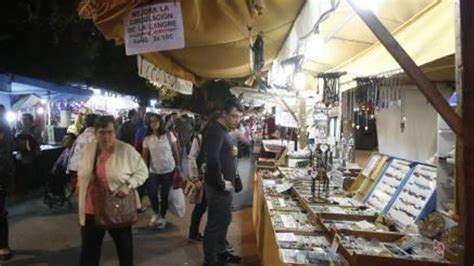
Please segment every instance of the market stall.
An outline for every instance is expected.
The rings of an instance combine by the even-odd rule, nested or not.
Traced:
[[[200,1],[175,3],[171,8],[182,18],[178,27],[176,46],[170,47],[166,41],[154,50],[133,51],[135,44],[150,41],[132,39],[136,28],[129,22],[147,10],[153,11],[154,3],[133,2],[98,5],[90,0],[83,1],[79,8],[81,16],[92,19],[106,37],[125,44],[128,54],[138,54],[139,74],[160,86],[170,86],[179,91],[189,91],[190,83],[199,84],[205,79],[247,77],[246,84],[258,84],[252,88],[235,87],[230,90],[246,104],[264,106],[265,112],[256,115],[257,169],[255,176],[253,216],[261,265],[320,264],[329,265],[454,265],[462,251],[458,223],[459,208],[453,171],[456,136],[464,132],[459,118],[445,100],[452,94],[454,87],[454,0],[394,1],[276,1],[249,1],[231,6],[228,2],[204,6]],[[356,165],[357,149],[374,151],[365,164]],[[207,23],[219,25],[211,30],[204,27]],[[217,16],[212,18],[201,15],[211,11]],[[245,21],[243,30],[236,21]]]
[[[313,3],[305,6],[294,27],[295,34],[290,36],[274,62],[269,77],[270,81],[291,91],[313,90],[314,113],[303,113],[306,120],[314,121],[317,134],[307,136],[309,154],[300,152],[300,162],[293,164],[291,156],[273,161],[273,165],[261,165],[255,176],[253,217],[262,265],[292,265],[296,264],[337,265],[457,265],[462,248],[458,218],[456,212],[453,168],[455,141],[454,134],[422,94],[380,44],[375,43],[360,53],[346,45],[361,37],[355,34],[343,40],[344,44],[336,44],[337,37],[346,35],[345,30],[353,28],[357,17],[349,16],[345,22],[337,18],[344,13],[350,13],[350,5],[327,5],[328,13],[334,13],[315,23],[307,23],[320,7]],[[452,13],[445,7],[452,7],[452,1],[439,1],[435,3],[418,3],[419,13],[394,30],[393,34],[407,46],[407,51],[414,54],[414,59],[435,83],[440,96],[446,99],[453,93],[454,73],[450,54],[454,52],[453,43],[442,42],[434,49],[418,49],[433,41],[413,42],[412,36],[420,36],[425,40],[438,38],[440,30],[448,36],[453,36]],[[373,153],[364,165],[358,166],[353,164],[356,154],[354,149],[363,148],[379,151]],[[300,45],[306,38],[300,34],[317,28],[313,35],[324,40],[317,46],[313,38],[307,38],[310,46],[298,56]],[[423,21],[435,15],[440,20],[428,29]],[[322,68],[325,73],[311,76],[307,74],[312,71],[321,72]],[[377,14],[388,20],[387,14],[377,9]],[[328,30],[328,25],[340,25],[337,30]],[[324,50],[328,53],[310,53],[314,49]],[[327,67],[323,61],[330,62],[338,67]],[[405,11],[399,10],[401,16],[408,15]],[[297,108],[295,118],[303,110]],[[316,78],[316,86],[311,85]],[[345,44],[346,50],[340,48]]]

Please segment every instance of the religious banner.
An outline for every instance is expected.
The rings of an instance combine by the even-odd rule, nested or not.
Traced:
[[[192,95],[193,83],[190,81],[179,78],[169,74],[163,70],[157,67],[153,64],[141,56],[137,56],[138,74],[141,77],[147,79],[152,82],[159,86],[164,86],[179,93],[187,95]]]
[[[138,7],[130,12],[124,19],[124,35],[126,51],[126,55],[133,55],[151,52],[185,48],[185,44],[181,8],[180,2],[176,1]]]

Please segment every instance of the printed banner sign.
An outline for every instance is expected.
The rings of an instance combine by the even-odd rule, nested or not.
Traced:
[[[147,79],[152,82],[156,83],[160,86],[164,86],[179,93],[187,95],[192,95],[193,89],[193,82],[179,78],[169,74],[163,70],[157,67],[153,64],[141,56],[137,56],[138,75],[143,78]]]
[[[133,55],[151,52],[185,48],[182,16],[180,2],[176,2],[155,4],[139,7],[131,11],[124,19],[124,33],[126,52],[127,55]]]

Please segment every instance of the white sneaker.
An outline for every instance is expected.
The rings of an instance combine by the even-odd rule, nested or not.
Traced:
[[[160,218],[157,223],[159,229],[164,229],[166,226],[167,221],[163,218]]]
[[[159,224],[159,216],[157,214],[153,214],[150,220],[149,225],[150,227],[157,226],[155,225]]]

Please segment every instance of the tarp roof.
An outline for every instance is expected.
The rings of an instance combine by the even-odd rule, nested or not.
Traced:
[[[199,84],[203,79],[244,77],[249,74],[249,54],[247,25],[253,22],[249,10],[249,1],[181,0],[186,47],[182,49],[142,55],[148,60],[170,74]],[[375,14],[419,65],[427,65],[435,61],[438,68],[446,68],[439,59],[454,54],[454,0],[379,0],[377,7],[373,9]],[[322,52],[313,54],[305,59],[302,68],[311,73],[334,71],[347,71],[349,75],[344,78],[349,80],[357,76],[375,75],[400,68],[368,28],[354,12],[345,0],[341,0],[338,9],[319,26],[320,35],[325,41],[325,46]],[[306,47],[305,42],[310,42],[310,37],[301,44],[298,40],[312,30],[320,15],[330,8],[332,0],[292,0],[268,1],[258,0],[266,4],[263,13],[254,23],[254,33],[265,31],[265,60],[267,68],[273,59],[278,63],[301,52],[301,47]],[[107,39],[112,39],[119,43],[123,43],[123,17],[131,10],[139,5],[158,2],[147,0],[84,0],[78,9],[81,16],[91,18]],[[445,76],[453,71],[437,72]],[[279,73],[271,73],[278,77]]]
[[[249,37],[247,26],[253,24],[253,35],[263,30],[265,46],[265,61],[267,66],[270,64],[279,51],[304,3],[304,0],[256,1],[263,2],[265,7],[262,14],[253,21],[250,6],[251,1],[243,1],[187,0],[181,1],[185,38],[185,48],[183,49],[145,54],[143,56],[160,68],[177,77],[192,81],[197,85],[203,79],[244,77],[250,74],[249,63]],[[123,17],[134,8],[141,4],[155,3],[160,1],[136,0],[83,0],[79,7],[79,14],[85,18],[91,18],[107,39],[114,40],[118,43],[123,43]]]
[[[49,96],[53,99],[60,98],[62,97],[80,100],[82,99],[86,99],[94,93],[90,90],[71,86],[61,85],[54,83],[38,79],[18,75],[0,74],[0,93],[7,93],[12,95],[31,94],[35,94],[41,96]]]

